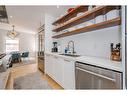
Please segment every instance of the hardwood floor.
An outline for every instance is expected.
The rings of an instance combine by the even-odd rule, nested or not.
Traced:
[[[26,65],[18,67],[13,68],[12,67],[11,72],[8,83],[7,84],[7,89],[13,89],[13,80],[16,78],[26,75],[30,73],[34,73],[34,72],[38,71],[37,64],[29,64],[31,65]],[[40,71],[41,75],[42,75],[42,79],[46,80],[50,86],[54,89],[64,89],[62,87],[49,77],[49,76],[45,74]]]

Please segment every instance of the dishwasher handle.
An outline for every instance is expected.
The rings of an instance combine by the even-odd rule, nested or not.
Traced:
[[[110,78],[103,75],[92,72],[78,67],[76,67],[76,69],[86,72],[95,76],[101,77],[102,78],[115,82],[115,79]]]

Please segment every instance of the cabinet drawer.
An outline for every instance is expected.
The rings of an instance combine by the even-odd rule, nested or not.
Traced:
[[[121,89],[122,87],[122,74],[123,73],[119,72],[105,68],[91,65],[84,63],[76,63],[76,88],[79,89]]]
[[[76,64],[76,66],[86,70],[89,71],[102,75],[106,77],[113,78],[111,79],[116,79],[116,77],[121,76],[122,73],[108,69],[100,67],[87,64],[83,63],[79,64]]]

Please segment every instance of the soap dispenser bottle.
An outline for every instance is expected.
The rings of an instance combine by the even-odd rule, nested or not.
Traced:
[[[64,52],[65,53],[69,52],[68,51],[68,48],[66,46]]]

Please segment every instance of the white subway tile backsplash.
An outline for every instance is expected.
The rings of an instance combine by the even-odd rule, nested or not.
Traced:
[[[62,52],[64,52],[64,48],[67,46],[68,42],[68,41],[73,40],[75,43],[75,50],[78,54],[92,56],[106,58],[110,58],[110,43],[117,43],[121,42],[120,39],[121,32],[120,31],[120,26],[116,26],[114,27],[106,28],[99,30],[94,31],[80,34],[66,37],[62,38],[61,38],[57,41],[60,43],[62,50]]]

